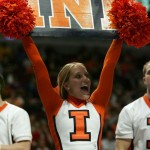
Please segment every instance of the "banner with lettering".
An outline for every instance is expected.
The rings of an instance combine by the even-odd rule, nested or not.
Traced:
[[[116,31],[112,29],[110,29],[109,25],[109,21],[107,16],[107,12],[110,8],[110,5],[112,0],[61,0],[28,0],[29,5],[31,6],[34,11],[34,13],[36,16],[36,26],[33,31],[32,34],[34,36],[41,36],[62,37],[98,37],[103,39],[114,38],[115,35],[116,37]]]

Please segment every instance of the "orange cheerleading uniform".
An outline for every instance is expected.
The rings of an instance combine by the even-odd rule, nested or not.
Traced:
[[[52,87],[51,81],[46,67],[31,37],[24,37],[22,41],[26,52],[33,66],[35,74],[37,85],[38,92],[41,99],[43,105],[45,109],[51,134],[54,141],[56,150],[80,150],[78,149],[87,150],[100,150],[100,145],[102,133],[104,122],[104,114],[109,100],[111,95],[113,82],[114,72],[115,67],[121,52],[122,44],[122,40],[113,40],[113,41],[106,55],[104,62],[103,68],[100,76],[98,85],[95,91],[91,95],[89,101],[85,101],[68,96],[67,100],[63,100],[58,93],[57,90]]]

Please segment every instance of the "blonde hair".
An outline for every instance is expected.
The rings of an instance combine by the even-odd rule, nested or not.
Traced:
[[[64,87],[64,84],[69,80],[70,74],[72,68],[77,65],[81,65],[85,67],[84,64],[77,62],[71,62],[73,63],[69,63],[64,66],[63,66],[58,75],[57,79],[57,83],[59,88],[59,92],[60,96],[64,99],[67,99],[68,95],[68,93]]]
[[[149,61],[145,63],[143,67],[143,76],[145,76],[147,69],[148,64],[150,64],[150,61]]]

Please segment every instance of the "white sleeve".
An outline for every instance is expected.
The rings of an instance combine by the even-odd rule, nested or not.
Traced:
[[[13,117],[12,124],[12,132],[13,140],[16,142],[27,140],[31,141],[32,140],[31,127],[30,121],[28,113],[24,110],[20,108],[15,112],[15,113]]]
[[[132,109],[128,109],[131,108],[127,106],[123,108],[119,115],[118,121],[115,134],[116,134],[116,140],[117,138],[124,139],[133,139],[133,129],[132,116],[133,114]]]

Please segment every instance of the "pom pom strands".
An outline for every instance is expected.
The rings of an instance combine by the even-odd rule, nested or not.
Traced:
[[[108,13],[109,19],[111,23],[110,26],[114,28],[118,29],[118,33],[121,39],[123,39],[127,44],[127,45],[136,47],[137,48],[143,47],[144,46],[149,43],[150,43],[150,23],[147,12],[146,11],[146,7],[144,7],[141,3],[134,0],[114,0],[111,5],[112,8],[110,9]]]
[[[26,0],[0,0],[0,32],[4,35],[2,36],[7,36],[7,37],[19,39],[26,35],[28,35],[33,29],[35,25],[35,17],[34,17],[32,9],[28,6],[28,4]]]

